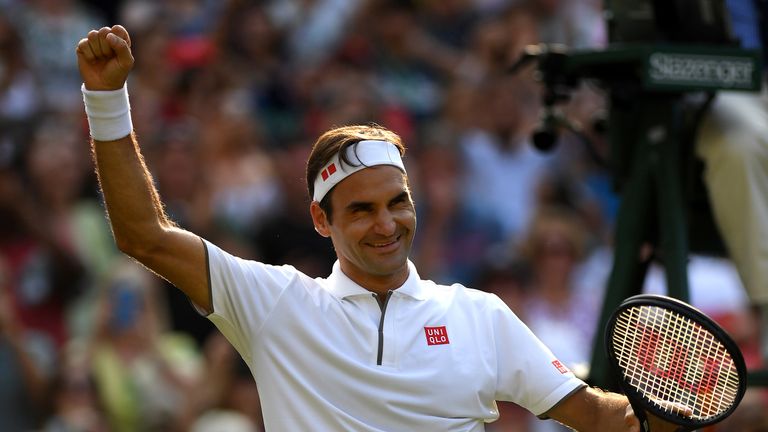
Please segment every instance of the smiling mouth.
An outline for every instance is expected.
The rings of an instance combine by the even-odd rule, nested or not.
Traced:
[[[399,242],[401,236],[397,236],[397,237],[390,241],[384,242],[380,242],[372,243],[374,242],[369,243],[369,245],[375,248],[384,248],[389,247]]]

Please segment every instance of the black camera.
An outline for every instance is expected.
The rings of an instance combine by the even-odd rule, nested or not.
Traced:
[[[725,0],[606,0],[604,12],[610,43],[659,43],[725,45],[736,45],[738,41],[733,36],[730,17]]]

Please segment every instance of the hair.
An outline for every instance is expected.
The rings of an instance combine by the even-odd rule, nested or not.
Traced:
[[[314,195],[314,183],[319,173],[335,154],[339,153],[341,160],[349,165],[353,165],[347,158],[346,150],[350,146],[364,140],[382,140],[394,144],[398,149],[402,158],[405,152],[405,147],[400,136],[394,132],[376,124],[354,125],[338,127],[327,131],[317,139],[307,160],[306,179],[310,201]],[[333,187],[320,202],[321,209],[326,213],[329,223],[332,221],[331,198],[333,191]]]
[[[584,258],[587,252],[588,244],[588,237],[581,214],[567,207],[555,205],[546,205],[538,210],[534,216],[528,230],[528,234],[520,246],[520,255],[529,261],[533,261],[542,250],[543,242],[551,235],[559,236],[567,242],[575,259],[580,260]]]

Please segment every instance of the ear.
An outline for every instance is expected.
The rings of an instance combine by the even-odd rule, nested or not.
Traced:
[[[310,205],[310,212],[312,217],[315,230],[323,237],[330,237],[330,229],[326,214],[317,201],[313,201]]]

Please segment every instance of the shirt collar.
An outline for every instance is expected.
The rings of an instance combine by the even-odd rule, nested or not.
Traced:
[[[359,295],[371,295],[372,292],[359,285],[353,281],[341,270],[338,259],[333,266],[332,272],[327,279],[326,289],[339,299]],[[408,277],[404,283],[393,292],[400,294],[404,294],[417,300],[425,300],[426,296],[414,264],[409,259],[407,263],[409,271]]]

